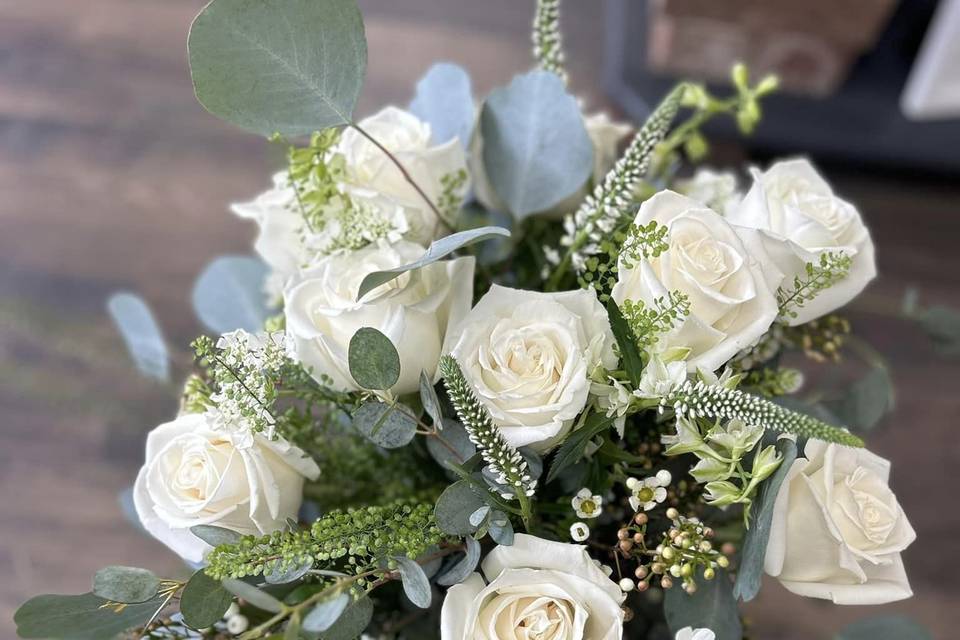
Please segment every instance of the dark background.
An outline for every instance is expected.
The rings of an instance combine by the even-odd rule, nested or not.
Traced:
[[[30,594],[87,592],[93,571],[109,563],[145,566],[167,575],[181,570],[174,556],[125,521],[116,493],[130,485],[141,462],[144,433],[175,413],[175,391],[137,376],[104,312],[105,297],[120,288],[139,291],[154,308],[171,345],[183,347],[201,331],[189,307],[193,278],[215,254],[248,252],[255,229],[227,212],[228,203],[250,197],[269,185],[271,159],[265,141],[235,130],[206,114],[193,97],[185,57],[186,33],[200,0],[0,0],[0,637],[13,637],[12,612]],[[904,555],[916,598],[878,608],[842,607],[790,595],[771,579],[745,611],[758,639],[827,639],[845,623],[879,613],[907,613],[945,640],[960,626],[960,555],[957,487],[960,483],[959,362],[938,355],[915,325],[896,316],[905,287],[918,285],[923,299],[960,308],[960,226],[957,179],[909,167],[879,169],[833,162],[822,167],[839,193],[858,204],[877,241],[881,276],[849,313],[857,332],[878,346],[892,362],[899,392],[896,412],[869,438],[871,449],[893,461],[893,485],[920,538]],[[368,75],[357,113],[364,115],[391,101],[405,106],[418,77],[436,60],[456,61],[471,72],[478,96],[530,66],[529,25],[533,2],[513,0],[362,0],[370,52]],[[593,107],[617,108],[603,96],[604,3],[568,0],[563,23],[573,88]],[[730,143],[720,148],[721,158],[733,162],[764,155]]]

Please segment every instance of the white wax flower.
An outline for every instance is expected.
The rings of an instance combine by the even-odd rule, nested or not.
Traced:
[[[212,428],[205,414],[184,414],[173,421],[157,426],[147,437],[146,460],[137,477],[133,493],[136,511],[145,529],[188,562],[199,562],[211,547],[190,532],[190,527],[197,525],[214,525],[246,534],[265,534],[283,528],[287,518],[296,518],[301,503],[304,478],[316,479],[320,472],[315,462],[300,449],[281,439],[270,440],[259,434],[254,435],[252,444],[241,447],[235,446],[233,434]]]
[[[675,640],[715,640],[716,636],[712,630],[705,628],[699,628],[695,629],[691,627],[685,627],[676,632]]]
[[[623,632],[623,592],[591,559],[583,546],[549,541],[525,534],[516,534],[513,546],[498,546],[487,555],[482,564],[483,574],[475,573],[462,583],[451,587],[446,595],[441,612],[441,640],[523,640],[537,638],[572,640],[620,640]]]

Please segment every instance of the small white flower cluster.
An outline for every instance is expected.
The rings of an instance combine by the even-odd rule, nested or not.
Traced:
[[[574,497],[571,502],[573,508],[578,518],[588,519],[595,518],[600,515],[603,502],[602,496],[593,494],[589,488],[583,487]]]
[[[634,511],[650,511],[665,500],[667,495],[666,489],[672,480],[672,476],[668,470],[659,470],[656,475],[642,480],[632,477],[627,479],[626,485],[632,494],[629,499],[629,504]]]
[[[262,433],[272,440],[275,436],[275,419],[269,408],[276,393],[273,385],[277,372],[286,364],[286,351],[285,338],[282,332],[252,334],[241,329],[223,335],[217,342],[217,360],[211,363],[211,369],[216,389],[210,396],[210,406],[206,412],[212,428],[230,433],[237,448],[248,448],[252,446],[254,433]]]

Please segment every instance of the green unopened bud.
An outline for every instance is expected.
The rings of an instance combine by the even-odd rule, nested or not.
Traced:
[[[731,68],[731,78],[734,85],[740,92],[747,92],[749,89],[749,72],[745,64],[738,62]]]
[[[761,80],[754,89],[754,95],[760,97],[767,95],[775,91],[779,88],[779,78],[775,75],[768,75]]]

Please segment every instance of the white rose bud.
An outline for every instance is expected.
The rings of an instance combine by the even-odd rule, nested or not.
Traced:
[[[865,449],[848,448],[810,439],[805,447],[805,458],[795,460],[777,495],[765,563],[766,573],[777,577],[788,590],[803,596],[829,599],[838,604],[880,604],[904,599],[912,595],[900,555],[917,537],[888,484],[890,463]]]
[[[174,421],[157,426],[147,437],[145,463],[138,474],[134,488],[135,508],[142,524],[147,531],[189,562],[200,562],[211,547],[190,532],[190,527],[197,525],[214,525],[246,534],[266,534],[282,528],[288,518],[296,518],[301,503],[304,478],[316,479],[320,472],[315,462],[300,449],[281,439],[271,440],[258,434],[240,444],[231,433],[212,429],[205,414],[183,414]]]
[[[444,349],[457,359],[464,373],[507,441],[514,447],[530,446],[540,453],[548,450],[563,438],[585,406],[590,392],[589,373],[600,364],[611,370],[615,366],[614,341],[606,311],[593,292],[583,290],[555,293],[524,291],[494,285],[453,332]]]
[[[536,637],[531,631],[550,630],[549,638],[566,639],[621,640],[624,613],[621,607],[625,594],[591,559],[583,546],[553,542],[524,534],[517,534],[511,547],[498,546],[482,562],[483,576],[475,572],[466,581],[450,588],[443,603],[441,614],[441,640],[498,640],[509,637]]]
[[[835,310],[853,299],[876,275],[874,247],[870,234],[856,208],[851,204],[834,195],[830,186],[806,159],[794,159],[776,163],[764,173],[755,172],[753,185],[739,206],[728,213],[730,222],[760,231],[762,241],[772,261],[783,274],[783,286],[792,290],[795,275],[803,276],[806,263],[818,263],[820,255],[826,252],[844,253],[852,258],[851,270],[844,278],[795,310],[798,317],[789,319],[791,325],[802,324]]]
[[[687,295],[691,312],[678,326],[661,340],[665,349],[680,347],[690,349],[687,361],[688,371],[715,370],[744,348],[753,345],[767,330],[779,312],[774,291],[781,278],[779,273],[766,272],[762,265],[766,255],[756,233],[734,227],[721,216],[701,203],[671,191],[661,191],[642,204],[635,220],[637,225],[648,225],[652,220],[667,227],[667,250],[658,257],[627,266],[621,256],[617,281],[612,290],[612,297],[621,305],[627,299],[641,301],[651,307],[659,297],[665,299],[672,290]]]
[[[407,241],[401,241],[392,245],[382,242],[356,251],[325,257],[288,286],[284,296],[287,333],[293,338],[294,358],[311,368],[317,380],[327,375],[336,389],[357,390],[358,386],[349,373],[348,354],[349,342],[357,330],[363,327],[373,327],[386,335],[398,350],[401,364],[400,378],[392,390],[399,394],[418,391],[421,369],[431,376],[435,373],[448,327],[468,313],[472,297],[474,262],[472,257],[437,262],[403,274],[367,294],[358,302],[357,295],[362,279],[371,272],[398,267],[418,259],[425,251],[423,247]]]

